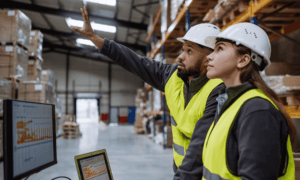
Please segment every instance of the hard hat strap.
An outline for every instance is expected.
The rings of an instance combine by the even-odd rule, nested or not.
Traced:
[[[252,50],[251,51],[251,60],[253,61],[259,66],[260,70],[263,70],[265,68],[266,64],[263,60],[263,57],[261,56],[257,53]]]

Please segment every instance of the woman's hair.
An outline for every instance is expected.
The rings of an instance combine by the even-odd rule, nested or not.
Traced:
[[[241,74],[240,79],[242,83],[247,82],[249,82],[253,84],[258,88],[262,90],[264,94],[270,98],[273,101],[285,118],[287,122],[289,129],[289,133],[292,145],[293,146],[294,146],[297,139],[297,133],[295,125],[291,118],[287,113],[283,105],[280,101],[277,95],[265,82],[260,75],[259,71],[259,67],[255,62],[251,60],[249,64],[243,69],[242,70]],[[226,41],[231,43],[235,45],[237,54],[241,55],[248,54],[251,56],[251,50],[248,48],[242,45],[237,45],[232,41],[219,38],[218,37],[217,41]]]

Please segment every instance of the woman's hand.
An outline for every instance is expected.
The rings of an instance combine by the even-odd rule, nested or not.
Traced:
[[[80,9],[83,17],[84,23],[83,27],[81,29],[74,27],[70,28],[74,31],[78,33],[84,37],[90,39],[94,36],[95,36],[95,34],[92,28],[89,18],[87,10],[85,6],[84,6],[83,10],[82,8]]]

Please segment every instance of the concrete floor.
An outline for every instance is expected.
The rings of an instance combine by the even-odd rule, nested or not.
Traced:
[[[173,175],[172,164],[173,163],[172,156],[172,149],[167,149],[163,150],[162,146],[154,143],[144,135],[138,135],[133,132],[133,126],[129,125],[113,126],[108,126],[105,128],[97,123],[80,123],[80,129],[83,135],[78,139],[72,139],[70,140],[61,138],[57,139],[57,152],[58,164],[48,168],[28,178],[28,180],[49,180],[58,176],[66,176],[74,180],[78,180],[78,176],[76,171],[74,159],[74,155],[82,154],[102,149],[106,149],[111,167],[114,180],[161,180],[172,179]],[[3,180],[3,161],[0,165],[0,180]]]

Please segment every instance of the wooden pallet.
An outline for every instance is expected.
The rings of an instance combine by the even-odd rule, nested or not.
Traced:
[[[26,50],[27,50],[29,49],[20,43],[18,42],[12,42],[0,41],[0,45],[3,46],[12,46],[17,45],[21,47]]]
[[[134,132],[138,134],[145,134],[145,131],[143,127],[134,127]]]
[[[63,130],[65,128],[79,128],[79,124],[72,122],[64,122],[62,125]]]
[[[80,132],[64,132],[62,136],[64,139],[76,139],[80,137],[81,135],[82,137],[82,133]]]
[[[14,83],[20,83],[23,81],[17,78],[7,77],[6,77],[4,78],[11,81]]]

